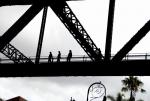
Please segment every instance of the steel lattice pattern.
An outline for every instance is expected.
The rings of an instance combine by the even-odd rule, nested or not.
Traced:
[[[8,44],[0,51],[11,60],[15,62],[13,63],[20,63],[18,64],[23,63],[34,63],[23,54],[13,46],[10,44]]]
[[[54,3],[51,7],[60,19],[64,24],[66,27],[70,32],[76,40],[80,45],[93,61],[98,61],[102,60],[102,55],[100,51],[95,44],[88,34],[79,21],[75,15],[65,1],[61,6],[62,7],[57,7],[60,5],[55,4]]]

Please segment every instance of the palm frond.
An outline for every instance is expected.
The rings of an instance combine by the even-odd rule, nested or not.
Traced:
[[[147,91],[143,89],[142,90],[141,88],[141,92],[144,93]]]
[[[126,87],[122,87],[121,91],[126,92],[128,91],[128,88]]]

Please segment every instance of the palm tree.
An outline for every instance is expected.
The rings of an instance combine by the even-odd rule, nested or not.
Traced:
[[[122,84],[123,82],[124,87],[122,87],[122,91],[126,92],[129,91],[130,91],[130,100],[128,101],[134,101],[135,99],[133,95],[134,94],[139,91],[143,93],[143,92],[147,91],[141,88],[143,86],[143,82],[138,79],[138,77],[130,76],[129,77],[124,79],[123,81],[122,79]]]
[[[106,97],[112,101],[128,101],[125,99],[123,99],[124,94],[118,93],[116,98],[110,95],[109,95]]]
[[[1,97],[0,100],[0,101],[4,101]]]

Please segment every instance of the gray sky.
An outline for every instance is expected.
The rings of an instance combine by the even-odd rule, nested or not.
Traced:
[[[112,52],[113,54],[117,52],[146,22],[150,19],[150,15],[149,11],[150,7],[149,5],[150,1],[148,0],[116,0],[116,6],[114,20],[114,28],[113,35]],[[74,1],[68,2],[69,5],[88,33],[94,41],[96,43],[97,47],[101,48],[103,54],[105,50],[105,43],[107,23],[109,0],[85,0],[83,1]],[[73,51],[73,55],[82,55],[86,54],[77,43],[76,41],[56,16],[50,8],[49,7],[44,38],[42,51],[41,55],[46,57],[49,53],[49,51],[52,51],[54,55],[57,55],[57,51],[60,50],[64,55],[68,54],[68,50],[72,49]],[[35,56],[36,52],[38,37],[39,35],[42,16],[42,10],[29,24],[29,25],[24,28],[11,42],[11,44],[12,44],[27,56]],[[9,7],[5,6],[7,7],[1,7],[0,10],[0,36],[31,6],[15,6]],[[149,53],[150,49],[147,44],[149,43],[150,36],[148,33],[146,36],[130,53]]]
[[[7,78],[0,78],[0,97],[4,99],[5,100],[18,96],[21,96],[25,98],[29,101],[69,101],[70,99],[70,97],[72,97],[76,99],[76,101],[86,101],[86,97],[88,88],[92,83],[101,81],[105,86],[107,90],[107,95],[111,95],[116,96],[118,92],[120,92],[122,85],[121,80],[125,78],[125,76],[103,76],[91,77],[87,76],[89,77],[27,77]],[[144,101],[150,101],[147,99],[150,99],[150,90],[149,86],[150,84],[149,80],[150,78],[149,76],[147,77],[139,77],[139,78],[144,84],[143,88],[146,89],[147,92],[145,94],[137,93],[136,98],[137,99],[142,98],[140,99],[144,99]],[[125,93],[127,99],[129,93]]]

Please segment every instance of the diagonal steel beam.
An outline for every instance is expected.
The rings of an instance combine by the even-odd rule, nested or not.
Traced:
[[[3,34],[0,40],[0,50],[2,50],[9,42],[10,44],[10,42],[23,28],[37,15],[43,7],[43,6],[32,5],[18,20]]]
[[[2,50],[3,51],[0,51],[2,53],[11,60],[15,63],[21,64],[28,63],[33,64],[33,62],[27,57],[12,45],[11,44],[7,44]]]
[[[118,62],[122,60],[131,49],[132,51],[132,49],[145,35],[149,32],[150,28],[150,20],[135,34],[135,35],[130,39],[118,53],[113,57],[112,62]]]
[[[102,57],[101,51],[96,45],[89,35],[88,34],[78,19],[69,6],[66,2],[62,2],[62,4],[54,2],[50,4],[50,6],[55,13],[59,18],[68,30],[70,33],[79,44],[84,50],[91,59],[92,60],[95,62],[99,62],[103,60],[103,55]]]

